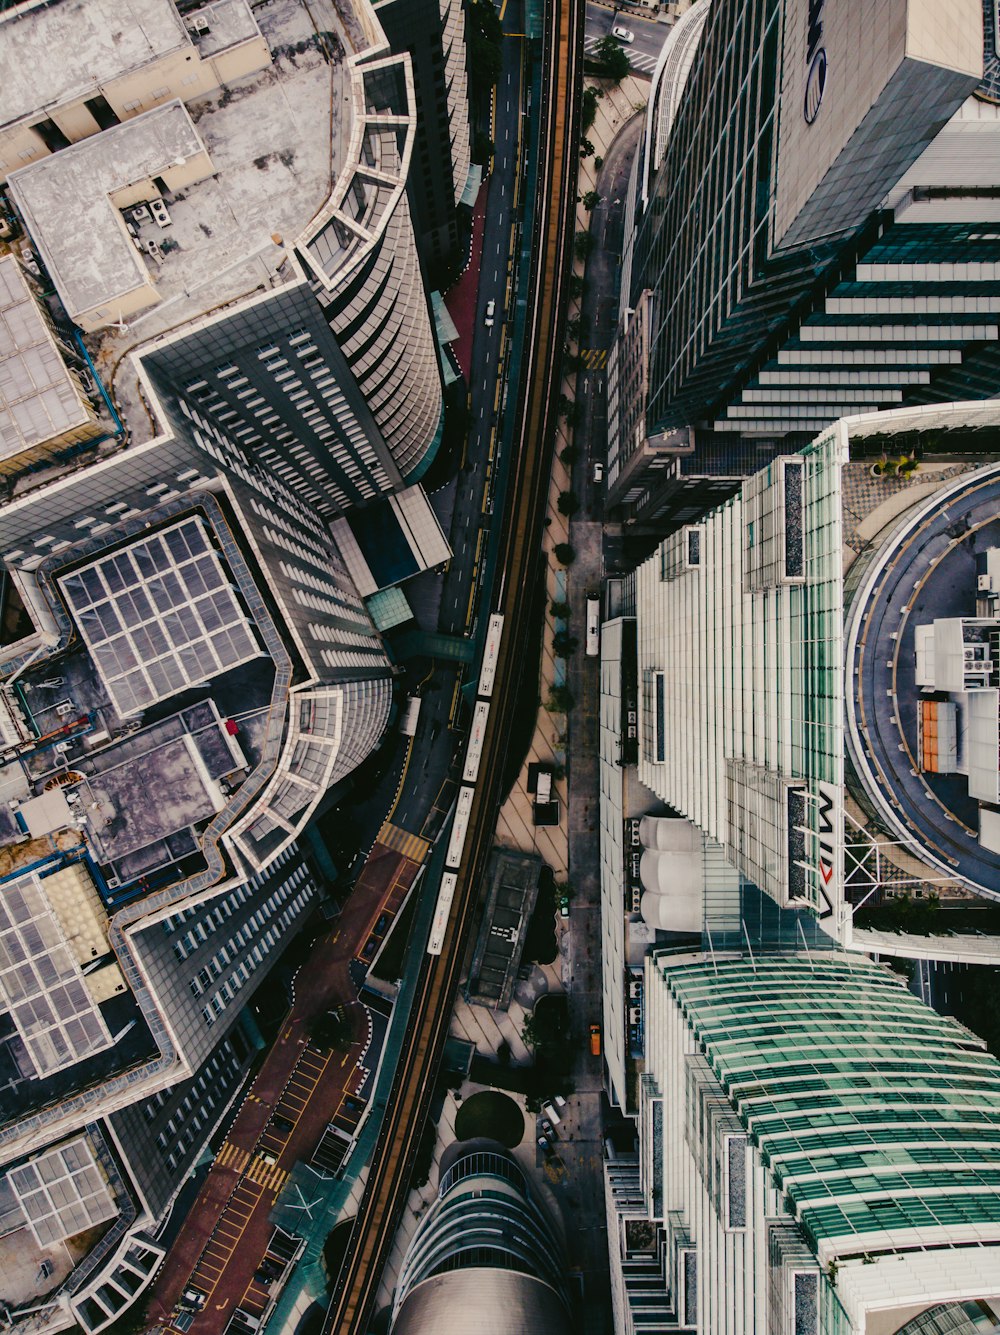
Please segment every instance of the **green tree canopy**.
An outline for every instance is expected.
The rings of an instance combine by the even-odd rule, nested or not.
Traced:
[[[581,128],[584,133],[590,129],[595,120],[598,101],[598,94],[596,89],[592,87],[587,87],[584,92],[582,102],[582,111]]]
[[[574,240],[574,251],[576,258],[582,260],[587,258],[591,253],[595,244],[594,236],[588,231],[580,231],[576,233]]]
[[[628,75],[630,66],[628,55],[616,39],[609,34],[599,41],[593,51],[594,62],[601,67],[601,73],[617,84]]]

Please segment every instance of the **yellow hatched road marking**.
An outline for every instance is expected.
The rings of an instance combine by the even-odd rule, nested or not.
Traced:
[[[379,832],[378,841],[393,850],[401,853],[411,860],[421,862],[425,856],[430,846],[429,842],[421,837],[386,821]]]
[[[216,1164],[221,1167],[230,1167],[237,1173],[242,1172],[250,1158],[249,1153],[227,1141],[223,1144],[216,1158]]]

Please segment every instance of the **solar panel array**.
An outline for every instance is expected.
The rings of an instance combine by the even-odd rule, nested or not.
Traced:
[[[40,1246],[49,1246],[117,1216],[117,1208],[88,1142],[81,1138],[51,1150],[28,1163],[10,1170],[8,1177],[30,1227]]]
[[[37,878],[30,875],[4,885],[0,903],[0,993],[40,1078],[51,1074],[113,1044],[111,1036],[89,992],[57,918]]]
[[[59,580],[107,691],[120,715],[127,716],[257,657],[261,650],[201,519],[192,517],[106,556]]]

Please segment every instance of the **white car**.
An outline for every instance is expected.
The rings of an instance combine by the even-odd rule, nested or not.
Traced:
[[[600,461],[593,464],[593,480],[596,485],[602,482],[604,477],[604,465]]]
[[[618,26],[614,26],[611,30],[612,36],[625,43],[632,43],[634,40],[634,33],[626,28]]]
[[[487,305],[486,309],[486,313],[484,321],[485,327],[489,328],[493,326],[496,307],[496,300],[490,300]]]

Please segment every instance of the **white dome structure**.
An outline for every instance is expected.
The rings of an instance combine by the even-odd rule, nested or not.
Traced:
[[[690,822],[679,818],[646,816],[640,822],[639,834],[643,850],[638,874],[644,891],[640,904],[641,917],[649,926],[659,930],[678,932],[699,932],[702,926],[702,898],[703,884],[702,835]]]

